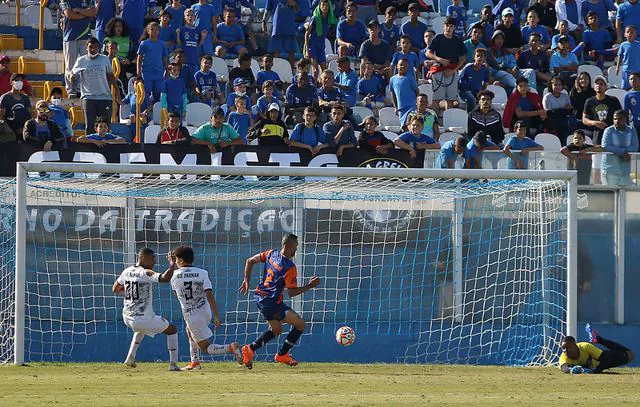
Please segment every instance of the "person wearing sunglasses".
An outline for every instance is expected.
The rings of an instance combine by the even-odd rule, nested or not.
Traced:
[[[24,142],[40,148],[44,151],[49,151],[57,149],[63,145],[64,137],[61,131],[56,123],[50,119],[51,115],[49,104],[46,100],[41,100],[36,103],[36,110],[35,108],[36,117],[27,121],[24,126],[23,131],[23,136]]]

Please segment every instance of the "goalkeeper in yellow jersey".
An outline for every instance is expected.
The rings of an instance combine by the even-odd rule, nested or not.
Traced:
[[[559,364],[560,369],[565,373],[579,374],[586,373],[600,373],[607,369],[624,365],[632,361],[635,356],[633,352],[624,346],[610,340],[608,340],[598,335],[597,331],[587,324],[585,329],[589,335],[590,342],[582,342],[576,343],[575,337],[569,336],[565,337],[561,343],[563,351],[560,357]],[[606,350],[601,349],[593,344],[599,344],[607,348]]]

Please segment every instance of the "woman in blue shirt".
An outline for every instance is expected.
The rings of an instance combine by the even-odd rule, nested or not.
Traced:
[[[165,42],[159,39],[160,28],[158,23],[152,22],[147,25],[138,50],[137,64],[138,75],[143,77],[145,91],[153,94],[154,101],[158,101],[164,85],[164,73],[168,63],[168,58],[169,54]]]

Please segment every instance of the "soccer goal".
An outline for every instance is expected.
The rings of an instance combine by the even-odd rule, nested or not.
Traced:
[[[576,184],[574,172],[544,171],[198,166],[33,163],[18,163],[17,179],[0,182],[0,329],[0,360],[20,364],[38,361],[123,361],[131,336],[121,318],[122,299],[110,291],[121,270],[135,263],[135,253],[142,247],[150,247],[158,254],[157,272],[166,268],[164,254],[179,244],[191,244],[196,254],[196,265],[209,271],[224,325],[215,332],[215,342],[250,342],[267,327],[250,296],[241,296],[238,291],[246,258],[265,249],[278,248],[283,232],[297,233],[300,243],[295,259],[301,284],[314,274],[322,278],[321,286],[287,302],[308,322],[306,331],[294,352],[302,361],[316,361],[501,364],[506,365],[547,365],[557,361],[561,336],[576,333]],[[182,358],[189,358],[179,305],[167,286],[159,285],[154,295],[154,311],[180,327]],[[335,330],[344,324],[353,327],[358,337],[354,345],[345,349],[334,342]],[[139,358],[151,360],[164,357],[162,347],[142,346]],[[260,356],[266,361],[278,347],[274,340]],[[257,270],[250,285],[257,285]]]

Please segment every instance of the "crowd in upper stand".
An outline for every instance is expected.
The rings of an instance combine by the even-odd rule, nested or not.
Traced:
[[[141,0],[124,0],[120,5],[112,0],[50,0],[49,6],[62,14],[66,94],[81,99],[87,135],[75,136],[62,102],[63,90],[54,88],[47,101],[39,101],[32,119],[25,76],[8,72],[8,57],[0,58],[0,118],[27,142],[40,143],[45,149],[73,142],[103,144],[129,142],[136,122],[127,136],[110,134],[113,99],[134,118],[138,108],[134,85],[143,83],[146,95],[140,107],[142,132],[151,121],[155,102],[168,112],[166,126],[158,131],[158,144],[205,144],[213,153],[230,144],[288,145],[309,150],[313,155],[328,148],[340,155],[348,148],[362,148],[385,155],[392,148],[407,149],[413,158],[418,149],[441,149],[436,165],[448,168],[462,155],[466,167],[481,168],[483,149],[502,149],[512,168],[527,168],[527,152],[544,149],[534,138],[541,133],[554,134],[573,164],[592,159],[584,152],[611,151],[598,166],[604,183],[628,185],[629,153],[638,150],[637,130],[640,125],[640,43],[636,40],[640,17],[638,0],[614,3],[610,0],[534,0],[526,5],[520,0],[500,0],[497,4],[484,6],[474,18],[461,0],[441,5],[445,21],[435,18],[429,3],[381,3],[377,0],[340,1],[324,0],[268,0],[264,12],[246,0],[181,0],[163,4]],[[455,108],[467,108],[466,134],[446,142],[441,141],[443,112]],[[190,130],[184,121],[194,101],[211,106],[211,119]],[[282,77],[273,69],[275,57],[290,61],[292,77]],[[227,78],[216,76],[216,64],[227,64],[221,58],[236,61]],[[328,65],[327,40],[336,54],[335,66]],[[594,66],[610,74],[592,77],[585,65]],[[606,93],[611,87],[629,91],[619,98]],[[388,110],[392,109],[400,126],[389,126]],[[121,70],[117,78],[113,75],[112,60],[118,58]],[[260,70],[252,69],[252,58],[259,60]],[[257,44],[265,35],[268,39],[265,49]],[[111,84],[120,90],[112,97]],[[408,13],[401,24],[398,15]]]

